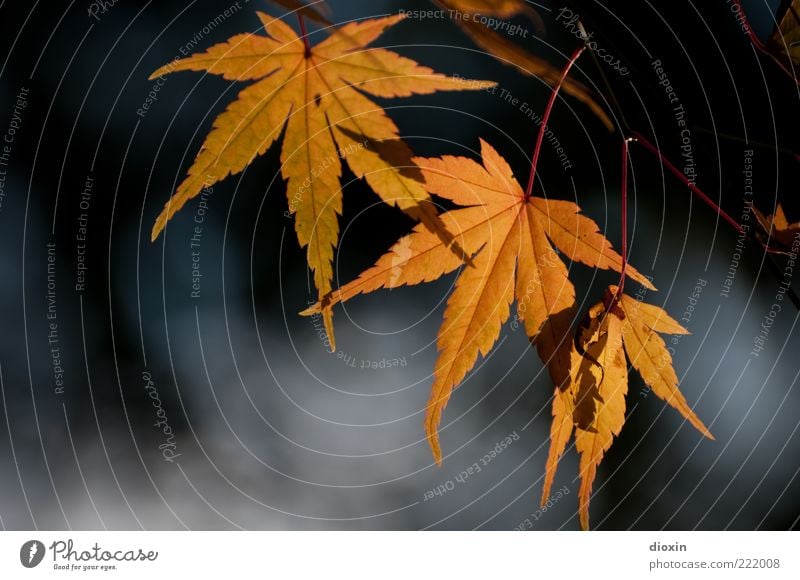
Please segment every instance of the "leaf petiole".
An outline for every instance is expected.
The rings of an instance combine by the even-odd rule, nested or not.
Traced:
[[[621,156],[622,160],[621,183],[621,253],[622,263],[620,273],[620,278],[617,290],[608,309],[610,312],[623,294],[626,276],[626,271],[628,263],[627,250],[627,189],[628,175],[629,143],[636,138],[627,137],[622,140]]]
[[[308,38],[308,34],[306,25],[304,17],[302,13],[298,12],[298,19],[305,51],[305,58],[309,58],[311,55],[311,46]]]
[[[534,150],[532,155],[531,168],[525,194],[526,201],[531,197],[536,174],[536,170],[539,157],[544,136],[547,130],[547,124],[553,108],[557,95],[567,76],[571,68],[586,48],[585,45],[576,49],[568,61],[557,84],[552,89],[550,98],[543,114]]]

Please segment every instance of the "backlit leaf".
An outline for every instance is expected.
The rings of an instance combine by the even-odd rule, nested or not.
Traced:
[[[282,175],[288,181],[287,196],[299,242],[305,248],[319,296],[325,296],[331,291],[333,253],[339,237],[338,217],[342,208],[341,174],[343,161],[388,204],[395,205],[421,221],[446,242],[453,239],[440,222],[413,164],[411,150],[400,139],[396,124],[367,95],[390,98],[437,92],[483,89],[495,83],[449,78],[389,50],[365,47],[402,19],[402,15],[348,23],[311,48],[283,21],[258,12],[266,34],[240,34],[191,57],[171,63],[154,72],[153,77],[182,70],[206,71],[235,81],[254,80],[216,120],[189,172],[156,221],[151,234],[154,240],[177,211],[206,187],[243,170],[258,156],[264,154],[286,128],[281,155]],[[324,312],[325,327],[333,343],[331,313]]]
[[[579,206],[570,202],[553,202],[535,197],[527,198],[507,163],[488,143],[481,141],[482,165],[468,158],[447,156],[433,159],[416,159],[429,192],[448,199],[462,207],[445,213],[440,217],[465,253],[474,256],[472,265],[463,268],[448,301],[438,339],[439,356],[435,365],[433,386],[425,421],[426,431],[436,462],[442,462],[438,431],[442,413],[454,389],[473,367],[479,355],[487,355],[499,337],[501,326],[509,317],[511,303],[516,300],[518,317],[549,369],[555,383],[563,388],[569,383],[571,343],[568,334],[575,294],[565,266],[550,244],[555,244],[572,259],[595,268],[621,269],[622,260],[590,219],[579,214]],[[303,313],[308,315],[329,310],[337,303],[380,288],[391,288],[433,280],[458,268],[463,263],[446,243],[420,225],[391,248],[375,265]],[[649,280],[630,266],[627,275],[649,288],[653,288]]]

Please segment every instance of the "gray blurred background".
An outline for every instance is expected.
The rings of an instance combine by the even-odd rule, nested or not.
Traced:
[[[436,354],[435,340],[454,275],[423,286],[373,293],[336,309],[338,353],[329,353],[314,320],[296,315],[313,297],[305,262],[289,219],[277,147],[213,189],[201,244],[201,296],[192,298],[191,234],[198,203],[190,202],[155,244],[148,240],[153,221],[192,161],[215,117],[242,86],[188,71],[170,76],[145,114],[137,114],[153,85],[147,76],[196,39],[198,50],[259,26],[254,9],[283,13],[265,2],[240,2],[241,9],[209,28],[228,2],[117,2],[101,11],[90,2],[0,2],[3,62],[0,72],[0,134],[14,128],[0,207],[0,371],[0,524],[3,529],[577,529],[577,457],[572,448],[561,462],[551,509],[537,513],[548,443],[552,385],[523,333],[505,326],[497,345],[456,391],[442,420],[443,467],[435,467],[421,426]],[[660,289],[645,296],[685,323],[692,333],[672,345],[682,391],[717,439],[706,441],[631,374],[627,422],[599,471],[590,515],[596,529],[784,529],[796,527],[800,515],[797,310],[785,299],[758,357],[750,353],[779,287],[764,255],[751,245],[737,249],[737,234],[634,145],[630,216],[631,260]],[[650,62],[661,59],[688,114],[699,185],[738,220],[744,209],[744,150],[753,147],[755,204],[769,214],[778,200],[797,219],[797,87],[750,48],[726,2],[682,2],[571,2],[600,41],[633,71],[625,80],[605,71],[628,121],[679,163],[681,136]],[[477,156],[479,136],[494,144],[524,182],[537,127],[521,108],[488,93],[476,92],[381,101],[417,154]],[[538,194],[577,201],[619,248],[619,142],[579,102],[560,98],[550,124],[567,151],[574,169],[565,174],[553,151],[543,150]],[[483,54],[449,19],[402,22],[377,41],[442,72],[493,81],[540,113],[548,97],[545,85]],[[336,275],[342,284],[374,262],[412,223],[347,174]],[[548,31],[540,38],[524,18],[514,20],[531,32],[512,40],[560,67],[576,42],[554,18],[562,4],[536,4]],[[423,1],[330,1],[334,22],[433,6]],[[584,312],[616,276],[570,265]],[[777,3],[745,2],[758,33],[769,36]],[[610,96],[590,58],[576,66],[574,77]],[[85,288],[78,290],[79,230],[86,225]],[[512,442],[468,478],[458,476],[508,438]],[[727,298],[720,296],[734,259],[737,263]],[[326,35],[312,25],[312,43]]]

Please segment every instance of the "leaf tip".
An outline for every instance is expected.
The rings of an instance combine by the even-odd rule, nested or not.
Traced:
[[[311,306],[299,312],[299,315],[305,317],[312,316],[321,312],[321,307],[319,301]]]
[[[639,283],[649,290],[654,291],[659,291],[653,284],[651,280],[647,276],[641,275],[636,278]]]
[[[336,352],[336,345],[334,332],[333,325],[333,313],[330,308],[326,308],[321,310],[325,329],[328,339],[330,346],[331,352]]]
[[[435,462],[440,468],[442,465],[442,456],[438,433],[438,414],[435,408],[429,406],[425,422],[425,427],[427,438]]]
[[[692,422],[695,427],[703,436],[712,441],[716,440],[712,433],[710,431],[704,424],[700,419],[695,417],[696,420]]]
[[[437,467],[442,467],[442,460],[441,451],[438,445],[438,437],[437,440],[435,449],[434,444],[429,438],[429,442],[431,446],[433,457]]]
[[[588,505],[583,505],[580,509],[579,517],[580,523],[580,527],[582,531],[590,531],[589,522]]]
[[[592,469],[592,478],[587,480],[587,475],[584,474],[579,493],[579,523],[582,531],[589,531],[590,527],[589,522],[589,506],[591,491],[592,481],[594,477],[594,469]]]
[[[435,427],[433,431],[428,433],[427,436],[428,442],[435,462],[440,468],[442,465],[442,454],[438,434]]]
[[[543,488],[542,494],[540,500],[540,507],[545,507],[546,503],[549,498],[549,494],[552,482],[550,481],[546,481]]]
[[[161,217],[159,217],[153,226],[151,233],[151,240],[150,238],[151,243],[155,242],[159,236],[164,227],[162,223]]]

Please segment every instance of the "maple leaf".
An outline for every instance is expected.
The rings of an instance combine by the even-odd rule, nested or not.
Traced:
[[[773,46],[790,58],[795,64],[800,64],[800,0],[792,0],[786,9],[779,23],[777,28],[770,39]]]
[[[628,386],[627,373],[622,342],[622,320],[613,312],[607,314],[605,305],[601,302],[589,310],[589,323],[582,331],[578,341],[583,352],[574,368],[572,391],[574,395],[573,420],[575,427],[575,447],[580,455],[579,470],[581,481],[578,497],[580,527],[588,530],[588,511],[591,492],[597,469],[605,453],[621,430],[625,420],[625,398]]]
[[[623,293],[616,299],[618,288],[612,285],[606,292],[604,300],[591,307],[575,339],[571,354],[571,385],[565,392],[567,403],[554,399],[554,424],[568,433],[557,440],[552,438],[542,499],[543,504],[547,501],[556,465],[574,428],[576,449],[580,455],[579,521],[583,530],[589,527],[589,502],[597,468],[625,422],[625,398],[628,386],[628,372],[625,355],[654,394],[672,406],[706,437],[713,439],[711,433],[693,411],[678,387],[678,381],[667,346],[657,334],[689,334],[686,330],[659,307],[643,303]]]
[[[553,244],[569,258],[595,268],[621,270],[622,260],[591,219],[580,214],[576,203],[526,196],[505,160],[485,141],[481,140],[482,165],[468,158],[448,156],[431,159],[416,158],[429,192],[447,199],[462,207],[443,213],[440,218],[467,255],[473,256],[473,264],[463,269],[456,280],[455,289],[448,301],[438,339],[439,356],[434,369],[434,381],[425,419],[426,432],[436,461],[441,464],[438,424],[451,393],[474,365],[479,354],[486,356],[498,338],[501,326],[509,316],[511,304],[516,297],[518,317],[548,368],[557,387],[569,381],[569,329],[575,296],[565,265],[553,248]],[[463,262],[444,242],[420,224],[408,235],[400,239],[374,266],[303,313],[309,315],[325,311],[337,303],[380,288],[394,288],[433,280],[458,268]],[[654,288],[647,279],[630,266],[627,275],[649,288]]]
[[[156,221],[151,234],[154,241],[171,217],[204,188],[244,169],[256,156],[264,154],[286,128],[281,155],[283,177],[288,181],[287,196],[299,243],[307,249],[307,259],[320,297],[331,291],[333,251],[338,242],[338,217],[342,209],[341,173],[343,159],[356,176],[363,178],[386,203],[395,205],[426,224],[446,241],[451,237],[444,231],[420,179],[414,174],[411,150],[399,139],[398,129],[382,108],[365,95],[389,98],[431,93],[442,90],[472,90],[490,87],[496,83],[449,78],[386,49],[366,48],[388,28],[404,18],[400,15],[355,22],[334,30],[328,38],[311,47],[282,21],[257,11],[266,34],[239,34],[202,52],[159,68],[151,78],[182,70],[204,71],[237,81],[254,80],[218,118],[185,178]],[[328,311],[324,316],[325,326],[332,340],[332,319]]]
[[[611,132],[614,126],[603,108],[594,100],[590,91],[582,84],[572,79],[561,80],[561,71],[544,59],[529,52],[491,28],[488,23],[475,16],[482,15],[505,19],[524,14],[529,17],[540,34],[544,27],[540,17],[524,0],[433,0],[436,4],[448,10],[463,13],[458,17],[453,20],[476,45],[485,50],[503,64],[514,66],[523,73],[543,80],[552,87],[562,81],[564,91],[586,105],[605,126]]]
[[[773,240],[785,248],[789,249],[793,247],[800,234],[800,222],[790,223],[787,219],[780,203],[778,203],[775,212],[772,216],[767,217],[761,212],[757,208],[753,207],[757,220],[768,240]]]

